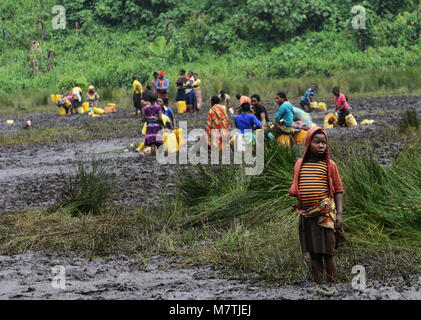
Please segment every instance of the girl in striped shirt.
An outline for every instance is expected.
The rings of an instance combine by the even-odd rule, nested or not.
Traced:
[[[334,283],[336,276],[336,266],[335,251],[338,241],[343,239],[342,214],[342,199],[343,189],[336,164],[330,158],[327,135],[324,130],[318,127],[313,127],[308,132],[306,138],[304,157],[295,163],[294,178],[289,195],[297,197],[300,216],[299,223],[299,235],[302,252],[310,252],[312,274],[317,285],[323,284],[323,260],[325,263],[328,283]]]

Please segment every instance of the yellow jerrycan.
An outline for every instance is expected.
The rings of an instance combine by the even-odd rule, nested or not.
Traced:
[[[94,106],[93,111],[95,114],[102,114],[104,113],[104,109],[95,107]]]
[[[352,114],[348,114],[350,115],[346,116],[346,123],[347,127],[353,127],[358,126],[358,125],[353,115]]]
[[[285,134],[283,134],[279,136],[276,140],[279,146],[290,146],[290,136]]]
[[[183,114],[186,110],[187,106],[186,107],[186,102],[184,101],[178,101],[177,104],[177,111],[179,114]]]
[[[66,111],[64,107],[59,107],[58,109],[58,113],[61,117],[62,116],[66,115]]]
[[[296,143],[304,145],[305,143],[305,141],[308,130],[301,130],[294,136],[294,140]]]
[[[169,153],[175,153],[179,150],[178,149],[177,137],[175,133],[170,131],[165,131],[163,134],[163,140],[165,151]]]
[[[186,144],[184,136],[183,129],[181,128],[177,128],[179,129],[175,129],[174,132],[176,135],[179,147],[179,148],[183,148]]]

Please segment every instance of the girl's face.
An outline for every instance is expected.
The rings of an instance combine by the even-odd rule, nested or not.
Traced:
[[[327,140],[325,135],[321,133],[313,135],[310,146],[310,150],[312,154],[318,157],[322,157],[325,153],[327,149]]]
[[[258,104],[258,102],[256,98],[252,98],[251,101],[252,106],[256,107]]]
[[[276,102],[280,105],[284,102],[284,98],[280,98],[279,96],[276,96]]]
[[[339,91],[333,91],[333,93],[335,96],[339,96]]]
[[[158,100],[157,98],[157,103],[161,106],[165,105],[164,104],[162,99],[160,97]]]

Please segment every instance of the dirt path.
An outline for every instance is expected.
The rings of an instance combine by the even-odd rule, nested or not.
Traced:
[[[243,300],[256,299],[274,300],[283,299],[304,299],[308,300],[329,299],[397,299],[410,300],[421,299],[421,279],[415,279],[411,285],[406,285],[402,283],[389,284],[367,281],[367,290],[355,291],[349,283],[338,284],[338,294],[332,297],[322,296],[316,293],[314,285],[310,283],[303,283],[286,286],[263,286],[259,283],[226,278],[223,272],[209,267],[181,268],[180,263],[169,260],[160,256],[154,256],[148,262],[122,256],[114,257],[107,261],[103,259],[86,260],[79,258],[65,258],[54,255],[49,256],[37,253],[27,253],[14,256],[0,256],[0,299],[169,299],[192,299],[196,300],[217,299],[239,299]],[[63,266],[65,278],[65,289],[53,288],[52,281],[58,275],[56,270],[53,274],[52,267]]]

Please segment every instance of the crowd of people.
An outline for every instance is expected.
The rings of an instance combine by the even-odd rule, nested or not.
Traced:
[[[62,98],[57,101],[57,106],[65,108],[65,113],[68,115],[78,114],[78,111],[82,104],[82,94],[83,90],[78,83],[75,83],[75,86],[69,91],[65,94],[60,97]],[[94,108],[98,107],[99,103],[99,94],[95,90],[94,86],[90,85],[86,94],[85,100],[89,103],[89,108]]]
[[[281,133],[292,135],[301,130],[308,130],[314,125],[311,118],[311,113],[314,109],[313,107],[314,97],[317,91],[318,85],[314,83],[305,93],[300,100],[300,107],[296,107],[289,101],[285,92],[278,92],[275,99],[278,109],[272,122],[265,107],[261,102],[260,94],[253,94],[249,97],[241,94],[236,94],[237,104],[223,89],[216,95],[211,97],[211,103],[206,123],[206,132],[209,146],[220,143],[224,134],[220,135],[217,141],[212,141],[211,133],[214,129],[227,133],[230,126],[229,114],[234,115],[234,126],[243,134],[247,131],[259,129],[266,130],[275,123]],[[162,143],[159,138],[156,124],[159,123],[161,128],[176,129],[175,114],[169,106],[169,101],[168,97],[170,82],[165,76],[163,71],[153,73],[153,80],[143,88],[136,75],[133,76],[133,101],[135,109],[135,115],[141,114],[147,125],[145,146],[154,146],[154,149]],[[175,99],[176,103],[180,101],[185,101],[187,111],[192,113],[200,111],[202,107],[202,100],[200,88],[201,83],[197,73],[190,71],[187,75],[184,69],[179,71],[179,77],[176,82],[177,91]],[[346,116],[350,114],[350,109],[344,94],[340,93],[339,87],[334,87],[333,91],[336,108],[336,113],[339,119],[338,125],[344,125]]]

